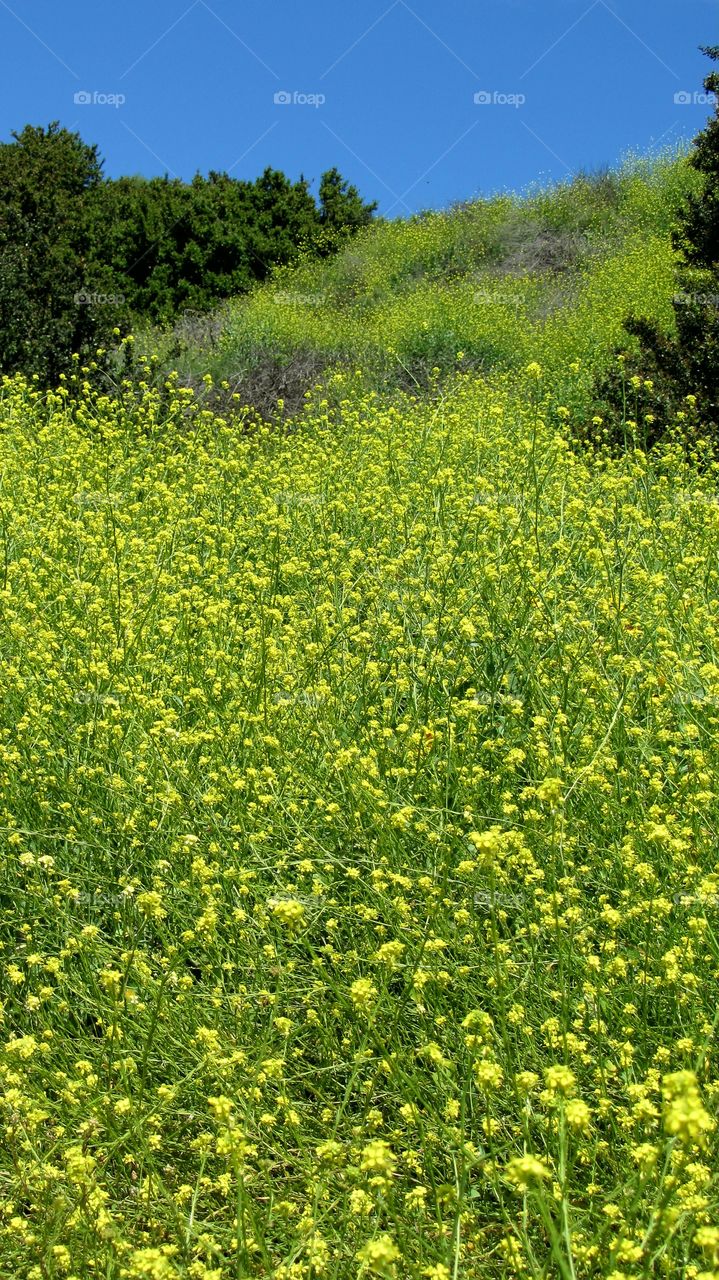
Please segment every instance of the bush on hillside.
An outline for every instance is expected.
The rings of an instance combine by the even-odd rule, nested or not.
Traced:
[[[700,428],[712,435],[719,435],[719,72],[713,72],[704,79],[705,92],[716,95],[714,116],[695,140],[690,162],[704,179],[700,193],[689,196],[672,239],[682,258],[673,305],[676,332],[671,334],[641,316],[629,316],[624,327],[636,344],[596,386],[599,406],[606,415],[615,439],[625,438],[627,425],[648,445],[655,443],[667,428],[686,430],[687,408],[691,409],[692,431]],[[719,45],[702,49],[714,61],[719,63]]]

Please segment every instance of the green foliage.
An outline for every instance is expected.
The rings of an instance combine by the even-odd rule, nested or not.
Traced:
[[[719,278],[719,72],[712,72],[704,79],[704,87],[707,93],[717,95],[717,103],[714,115],[695,140],[691,163],[704,176],[704,186],[700,193],[689,198],[679,239],[687,261],[693,266],[711,271]],[[719,46],[710,46],[702,50],[714,61],[719,63]]]
[[[87,201],[102,184],[101,164],[95,147],[85,145],[79,137],[54,123],[46,130],[29,126],[0,149],[0,373],[20,369],[55,382],[73,351],[85,354],[107,335],[112,327],[112,306],[99,300],[112,293],[112,276],[97,259]]]
[[[335,168],[322,175],[317,204],[304,177],[295,182],[270,167],[253,182],[237,180],[224,173],[198,174],[190,184],[171,178],[104,180],[96,148],[85,145],[79,136],[52,124],[47,130],[29,127],[0,148],[0,189],[3,195],[0,225],[0,371],[34,373],[53,385],[76,351],[84,357],[109,339],[114,326],[125,330],[147,322],[169,324],[185,310],[203,311],[269,277],[280,266],[331,253],[371,220],[376,206],[364,204],[356,188],[345,182]]]
[[[318,208],[305,178],[294,183],[281,172],[268,168],[253,182],[236,180],[223,173],[211,172],[206,179],[198,174],[190,184],[167,178],[148,179],[130,178],[102,184],[92,196],[98,239],[106,228],[107,258],[114,277],[125,285],[130,314],[136,320],[166,323],[185,310],[207,310],[222,299],[246,292],[255,283],[267,279],[278,267],[299,261],[303,257],[330,253],[360,226],[370,221],[374,206],[364,206],[355,188],[347,185],[335,169],[321,177]]]
[[[166,323],[185,309],[205,310],[223,298],[247,291],[253,282],[267,277],[275,265],[295,260],[304,245],[311,248],[320,217],[306,181],[292,183],[283,173],[269,169],[254,183],[237,181],[225,174],[211,173],[207,179],[199,175],[189,184],[167,178],[127,178],[103,184],[93,195],[92,212],[99,240],[104,228],[107,261],[115,278],[123,284],[131,317]]]
[[[628,427],[650,445],[667,429],[694,430],[698,424],[716,434],[719,430],[719,95],[713,117],[695,140],[689,163],[703,178],[699,191],[689,193],[672,240],[682,258],[673,301],[673,323],[670,331],[657,321],[631,315],[625,323],[626,331],[637,344],[615,368],[599,379],[596,396],[617,441],[625,440]],[[703,80],[707,93],[719,94],[719,73],[713,72]],[[714,61],[719,61],[719,45],[702,50]],[[687,426],[687,403],[693,410]],[[626,387],[631,388],[629,411]]]
[[[326,254],[334,251],[356,232],[369,225],[377,206],[377,202],[370,204],[364,203],[356,187],[344,181],[338,170],[333,168],[322,175],[319,188],[319,211],[320,231],[315,239],[319,251]]]
[[[719,736],[717,451],[686,402],[680,441],[612,452],[577,447],[577,424],[621,334],[626,310],[669,331],[676,285],[670,222],[700,173],[675,161],[401,222],[361,230],[335,257],[284,265],[248,295],[161,331],[161,353],[126,335],[106,392],[76,359],[59,390],[43,390],[20,375],[0,379],[2,549],[0,963],[0,1272],[33,1280],[372,1280],[716,1279],[719,1274],[719,1067],[717,1059]],[[209,237],[214,196],[200,179],[196,203],[172,183],[128,185],[128,211],[143,194],[146,244],[169,232],[143,288],[148,308],[190,276],[192,236]],[[260,180],[263,234],[276,246],[305,199],[271,171]],[[624,421],[661,390],[625,374]],[[174,240],[164,220],[180,211],[185,221]]]
[[[685,436],[719,432],[719,343],[719,290],[712,305],[702,302],[703,294],[688,294],[676,297],[677,335],[667,334],[660,325],[632,315],[625,323],[626,331],[638,341],[639,351],[622,357],[599,384],[599,395],[603,400],[602,407],[615,425],[615,436],[623,441],[627,438],[627,424],[631,434],[637,433],[645,447],[654,445],[670,428]]]

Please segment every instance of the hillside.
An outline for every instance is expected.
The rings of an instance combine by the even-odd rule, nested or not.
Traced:
[[[717,1275],[717,1054],[719,746],[719,505],[711,444],[611,452],[578,445],[593,375],[609,362],[627,309],[671,319],[673,210],[691,178],[681,161],[377,228],[329,262],[284,276],[219,316],[212,348],[187,344],[174,377],[101,395],[82,370],[51,394],[18,377],[0,383],[2,908],[0,1271],[30,1280],[390,1279],[403,1280],[640,1280],[657,1275],[705,1280]],[[326,358],[325,383],[286,424],[210,410],[209,364],[216,383],[294,353]],[[205,402],[179,383],[193,374]]]
[[[651,161],[631,160],[620,171],[584,177],[538,192],[479,201],[448,211],[375,226],[356,236],[344,250],[322,264],[278,271],[273,281],[209,317],[188,317],[170,336],[153,331],[139,345],[147,352],[161,350],[164,367],[176,367],[197,389],[209,369],[217,385],[226,379],[231,391],[271,414],[279,394],[293,413],[302,405],[306,388],[337,370],[353,374],[360,367],[364,389],[425,391],[434,379],[458,370],[480,372],[519,369],[535,358],[561,386],[568,362],[582,361],[586,389],[623,336],[622,321],[631,310],[672,327],[675,259],[668,232],[686,195],[697,186],[698,175],[681,159],[671,155]]]

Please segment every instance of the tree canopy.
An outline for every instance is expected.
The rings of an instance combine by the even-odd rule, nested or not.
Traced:
[[[22,371],[54,384],[75,351],[83,356],[109,341],[114,327],[127,328],[140,322],[169,323],[184,310],[202,311],[266,278],[275,267],[292,263],[302,255],[326,255],[371,220],[377,205],[365,203],[357,190],[334,168],[322,175],[316,201],[304,176],[294,183],[283,172],[269,168],[253,181],[236,179],[225,173],[197,174],[190,183],[167,177],[106,179],[96,146],[86,144],[79,135],[52,123],[47,129],[29,125],[0,148],[0,373]]]

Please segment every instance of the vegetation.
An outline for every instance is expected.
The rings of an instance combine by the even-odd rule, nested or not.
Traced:
[[[711,73],[703,80],[706,93],[716,95],[714,116],[695,140],[689,164],[703,177],[699,188],[689,194],[672,239],[681,255],[673,304],[673,323],[670,329],[657,320],[631,315],[624,324],[628,333],[638,341],[630,353],[623,353],[617,367],[604,374],[599,383],[598,397],[621,424],[619,435],[624,440],[627,418],[633,432],[650,445],[662,431],[662,424],[680,412],[687,394],[696,398],[699,418],[715,436],[719,431],[719,73]],[[702,50],[714,61],[719,61],[719,45]]]
[[[668,405],[650,450],[625,406],[621,450],[593,404],[597,376],[611,367],[627,308],[670,333],[678,256],[671,227],[702,175],[677,157],[537,192],[362,231],[335,255],[281,270],[251,294],[177,330],[122,338],[115,364],[77,354],[51,390],[21,374],[0,378],[0,587],[4,626],[0,723],[0,1117],[0,1271],[27,1280],[624,1280],[716,1280],[719,1275],[719,933],[719,663],[717,659],[719,464],[715,435],[695,391]],[[106,198],[91,158],[64,139],[89,202]],[[65,252],[81,261],[82,236],[68,212]],[[244,403],[262,374],[270,418]],[[282,375],[295,401],[292,414],[270,401]]]
[[[283,173],[268,168],[255,182],[239,181],[219,172],[197,177],[189,184],[167,178],[104,180],[97,148],[84,144],[79,136],[53,124],[46,130],[29,126],[0,149],[0,372],[34,374],[53,387],[62,371],[68,373],[73,352],[88,356],[111,341],[113,328],[124,330],[149,321],[169,323],[184,310],[202,311],[266,278],[276,266],[331,253],[371,219],[374,211],[334,168],[321,177],[317,204],[305,179],[292,183]]]
[[[95,148],[84,145],[79,137],[53,125],[46,131],[28,126],[13,144],[0,146],[0,372],[22,371],[45,378],[54,385],[74,351],[88,353],[109,337],[114,323],[109,276],[92,257],[93,238],[87,198],[102,184],[101,164]]]
[[[699,176],[680,155],[670,154],[651,163],[634,158],[617,174],[585,175],[550,190],[519,198],[507,196],[367,229],[328,261],[282,270],[247,296],[227,303],[212,326],[185,321],[175,330],[138,333],[137,350],[148,356],[158,352],[157,385],[173,370],[211,406],[225,411],[248,402],[271,417],[280,397],[293,415],[317,380],[337,370],[350,375],[360,366],[365,389],[384,394],[398,389],[423,394],[458,371],[488,373],[520,369],[537,358],[561,391],[569,362],[582,361],[582,378],[567,385],[573,411],[592,417],[596,376],[606,369],[623,338],[627,309],[671,325],[676,263],[670,231],[688,195],[699,186]],[[215,382],[210,393],[204,391],[203,378],[209,369]]]
[[[703,176],[705,181],[700,193],[690,198],[683,222],[682,238],[688,263],[706,271],[719,273],[719,72],[712,72],[704,79],[704,87],[708,95],[714,95],[716,100],[714,116],[695,140],[691,163]],[[719,46],[709,46],[702,51],[714,62],[719,62]]]
[[[716,465],[704,450],[702,479],[681,446],[615,457],[578,454],[560,424],[567,412],[534,362],[516,387],[464,374],[444,401],[384,406],[344,382],[338,411],[319,404],[290,431],[216,419],[182,391],[97,397],[83,379],[44,396],[21,379],[6,380],[0,404],[6,643],[2,655],[3,960],[1,1257],[6,1274],[40,1277],[393,1277],[714,1277],[717,1251],[717,978],[719,666],[716,662]]]
[[[310,257],[331,252],[371,219],[374,206],[364,205],[355,189],[344,182],[336,169],[324,174],[320,183],[317,205],[304,178],[293,184],[282,172],[267,169],[254,183],[239,181],[224,174],[211,173],[207,179],[198,175],[189,185],[178,180],[129,178],[101,183],[93,194],[92,215],[96,222],[98,241],[115,280],[123,285],[129,314],[137,320],[170,321],[183,310],[204,311],[221,299],[246,292],[252,284],[267,277],[276,266],[296,262],[302,254]]]

